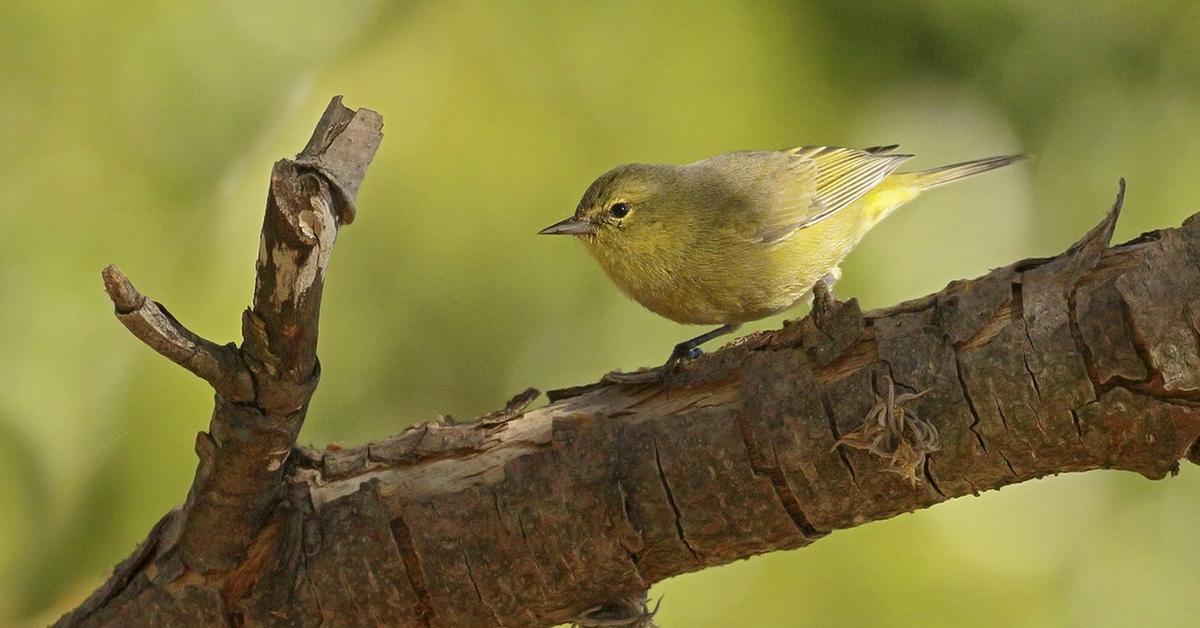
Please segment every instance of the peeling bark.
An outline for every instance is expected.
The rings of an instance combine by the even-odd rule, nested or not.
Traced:
[[[525,412],[535,393],[526,390],[503,409],[469,424],[424,424],[362,447],[314,451],[294,444],[319,372],[315,349],[322,280],[338,227],[354,217],[353,197],[380,138],[377,114],[345,109],[335,100],[300,158],[275,165],[263,233],[253,307],[244,316],[244,342],[224,347],[195,337],[112,268],[104,274],[119,317],[139,339],[208,381],[218,392],[211,430],[196,441],[201,466],[185,505],[167,515],[91,599],[61,619],[59,625],[272,625],[531,626],[604,616],[624,607],[646,619],[641,596],[654,581],[765,552],[804,546],[831,532],[1029,479],[1070,471],[1125,468],[1156,480],[1177,470],[1180,459],[1200,459],[1200,218],[1108,248],[1121,204],[1069,251],[1052,258],[1021,261],[976,279],[954,282],[936,294],[868,314],[817,289],[812,315],[773,331],[754,334],[685,366],[668,398],[658,386],[603,382],[550,393],[551,405]],[[861,428],[878,399],[881,380],[905,395],[906,409],[936,429],[941,441],[908,478],[888,472],[896,459],[835,445]]]

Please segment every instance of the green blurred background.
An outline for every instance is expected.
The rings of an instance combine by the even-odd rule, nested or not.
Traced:
[[[358,443],[446,413],[465,419],[494,408],[526,385],[548,388],[590,381],[606,370],[651,364],[696,331],[657,318],[621,296],[576,244],[532,235],[569,212],[595,174],[625,161],[689,161],[721,151],[812,143],[854,145],[901,143],[919,168],[1011,151],[1030,151],[1036,160],[933,193],[885,222],[850,256],[838,292],[878,308],[1020,258],[1057,253],[1102,216],[1123,174],[1131,187],[1118,238],[1177,223],[1200,207],[1200,5],[1192,2],[880,1],[844,3],[559,3],[209,2],[44,2],[8,1],[0,25],[0,576],[0,624],[50,621],[87,594],[187,490],[195,467],[194,434],[207,426],[212,398],[205,384],[140,345],[114,320],[97,273],[112,261],[199,333],[222,342],[238,338],[239,312],[249,301],[266,182],[272,160],[299,150],[331,95],[384,114],[386,138],[359,196],[360,219],[342,234],[327,281],[320,349],[324,371],[302,441]],[[775,554],[659,583],[664,626],[944,625],[1015,626],[1183,626],[1197,618],[1200,471],[1188,465],[1179,478],[1153,484],[1130,474],[1101,472],[1037,481],[837,534],[803,551]]]

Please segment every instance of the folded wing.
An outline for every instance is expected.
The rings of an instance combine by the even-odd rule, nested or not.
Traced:
[[[701,188],[700,195],[727,211],[736,209],[749,212],[731,223],[741,236],[754,241],[768,243],[781,240],[832,215],[848,206],[878,184],[910,155],[889,153],[897,146],[885,146],[860,149],[819,146],[807,146],[784,151],[752,151],[727,153],[685,166],[686,170],[696,175],[694,179]]]
[[[820,146],[798,147],[786,152],[795,158],[803,160],[810,160],[815,164],[814,197],[813,210],[803,216],[797,216],[796,229],[806,227],[832,215],[848,206],[878,185],[902,163],[913,156],[909,154],[890,154],[898,146],[872,147],[864,150],[848,148]]]

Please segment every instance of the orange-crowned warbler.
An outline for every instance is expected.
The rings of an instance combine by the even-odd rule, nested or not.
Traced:
[[[743,323],[775,314],[809,298],[815,282],[822,279],[830,286],[840,275],[839,264],[869,230],[897,208],[930,188],[1013,163],[1022,156],[999,156],[913,172],[894,172],[911,155],[893,153],[897,146],[857,149],[813,145],[784,151],[731,152],[685,165],[629,164],[616,167],[597,178],[582,196],[574,215],[539,232],[577,236],[622,291],[653,312],[680,323],[721,326],[676,346],[668,362],[667,375],[677,363],[700,354],[699,344],[735,330]]]

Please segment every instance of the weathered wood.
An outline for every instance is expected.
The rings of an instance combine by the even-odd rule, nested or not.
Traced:
[[[374,117],[338,110],[305,149],[338,156],[279,162],[273,174],[254,302],[238,354],[254,380],[253,401],[236,403],[218,396],[211,432],[197,441],[202,465],[185,506],[167,515],[138,549],[86,603],[59,621],[61,625],[243,624],[270,625],[536,626],[626,612],[637,617],[646,588],[663,578],[773,550],[805,546],[829,533],[966,495],[1069,470],[1127,469],[1156,480],[1176,471],[1181,458],[1200,461],[1200,218],[1108,248],[1121,199],[1101,224],[1061,256],[1017,263],[920,299],[869,314],[818,290],[812,315],[773,331],[754,334],[686,366],[667,397],[658,386],[602,382],[551,393],[551,405],[526,412],[530,391],[474,423],[426,423],[366,446],[320,452],[292,446],[318,374],[315,347],[321,280],[337,225],[352,218],[354,189],[342,172],[361,177],[378,141],[341,144],[328,138]],[[120,315],[161,321],[143,298],[117,304]],[[192,337],[163,325],[131,327],[139,337]],[[215,358],[192,370],[216,385],[227,380]],[[148,343],[187,367],[178,343]],[[217,346],[189,340],[200,352]]]
[[[320,374],[315,349],[324,276],[340,224],[353,218],[354,195],[381,139],[382,118],[374,111],[345,109],[339,97],[332,100],[307,147],[293,160],[280,160],[272,171],[258,259],[253,304],[243,315],[243,343],[220,346],[191,333],[159,304],[143,296],[114,265],[103,270],[104,284],[121,320],[135,336],[166,357],[208,381],[217,393],[209,431],[197,435],[198,472],[183,506],[165,517],[132,559],[117,567],[109,582],[60,622],[66,624],[92,622],[121,624],[158,622],[196,624],[233,620],[237,611],[224,609],[227,599],[244,597],[246,588],[236,583],[261,577],[250,568],[275,555],[263,543],[278,525],[271,517],[284,498],[286,465]],[[163,601],[168,597],[180,600],[179,607]],[[139,604],[154,604],[153,612]]]

